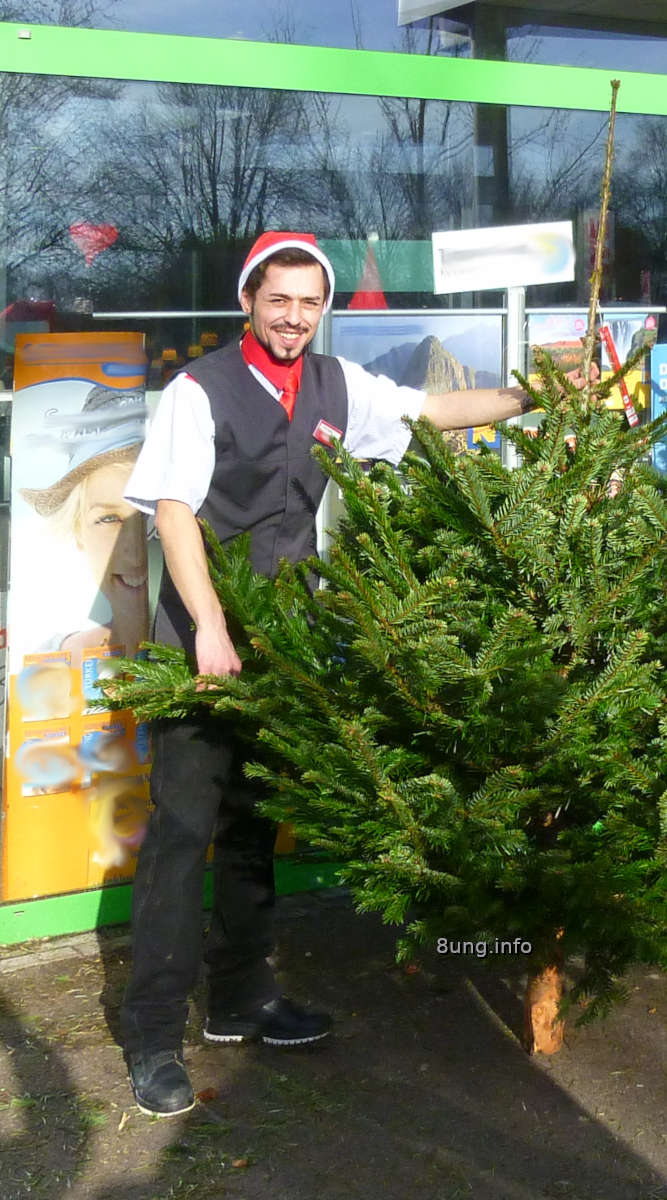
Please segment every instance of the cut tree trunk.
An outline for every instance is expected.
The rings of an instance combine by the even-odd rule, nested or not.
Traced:
[[[529,1053],[537,1053],[552,1054],[558,1051],[562,1045],[564,1033],[564,1022],[558,1018],[558,1011],[563,991],[563,971],[560,965],[554,964],[547,967],[528,981],[524,1003],[524,1044]]]

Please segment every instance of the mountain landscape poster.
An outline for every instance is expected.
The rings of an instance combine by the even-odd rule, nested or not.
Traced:
[[[499,313],[447,311],[440,313],[382,315],[372,314],[334,315],[332,327],[332,353],[359,363],[375,375],[386,375],[398,384],[434,392],[456,391],[479,387],[497,387],[503,383],[502,317]],[[483,440],[499,452],[501,440],[490,427],[453,434],[457,449],[473,448]]]

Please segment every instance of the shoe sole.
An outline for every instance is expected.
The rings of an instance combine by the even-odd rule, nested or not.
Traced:
[[[214,1035],[204,1030],[204,1040],[215,1043],[230,1044],[239,1044],[245,1042],[261,1041],[266,1044],[277,1046],[293,1046],[311,1044],[329,1036],[330,1031],[328,1030],[320,1034],[304,1038],[287,1039],[283,1038],[272,1038],[266,1035]]]
[[[258,1035],[246,1035],[242,1034],[238,1035],[220,1035],[212,1034],[208,1031],[204,1031],[204,1040],[217,1043],[236,1043],[249,1042],[257,1040]]]
[[[311,1044],[319,1041],[330,1035],[328,1030],[320,1034],[311,1036],[306,1038],[290,1039],[283,1039],[273,1038],[263,1035],[261,1040],[266,1044],[277,1046],[293,1046]]]
[[[167,1118],[181,1115],[190,1111],[195,1107],[195,1099],[187,1106],[179,1109],[167,1112],[163,1112],[148,1108],[141,1104],[135,1095],[134,1099],[137,1106],[142,1113],[149,1116],[155,1116],[161,1118]]]

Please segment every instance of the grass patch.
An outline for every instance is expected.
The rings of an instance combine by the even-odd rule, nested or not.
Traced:
[[[104,1127],[107,1123],[108,1117],[104,1109],[104,1104],[100,1101],[84,1098],[80,1098],[77,1103],[77,1117],[79,1126],[82,1133],[87,1133],[93,1130]]]

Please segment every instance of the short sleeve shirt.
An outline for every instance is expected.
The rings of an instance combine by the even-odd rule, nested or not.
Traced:
[[[183,502],[197,513],[208,493],[215,463],[214,426],[208,397],[202,387],[186,373],[180,373],[165,388],[125,492],[125,499],[143,511],[154,514],[159,499],[171,499]],[[350,454],[359,459],[385,459],[398,466],[410,442],[411,434],[403,418],[417,419],[423,407],[425,392],[400,386],[386,376],[374,376],[358,364],[339,358],[348,394],[348,422],[343,444]],[[254,368],[250,369],[278,403],[280,392]]]

